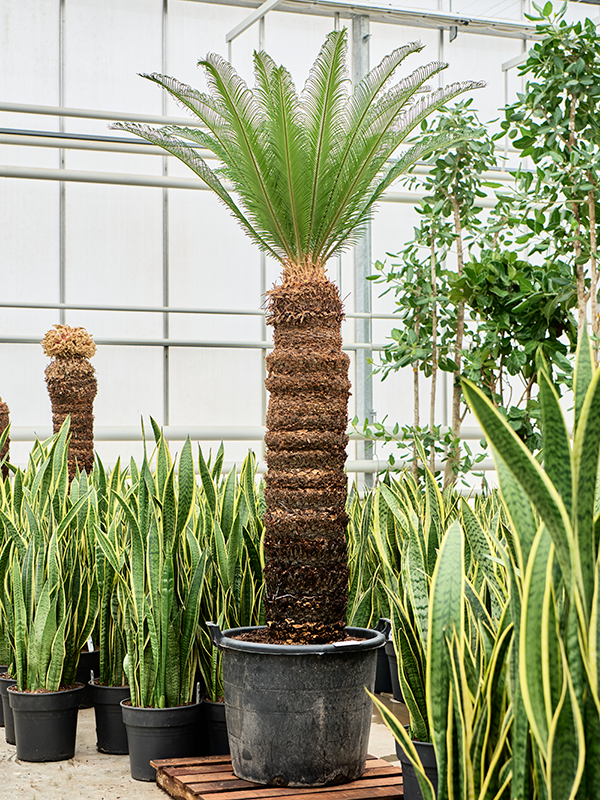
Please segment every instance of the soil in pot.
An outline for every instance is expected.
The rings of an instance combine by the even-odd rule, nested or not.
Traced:
[[[397,656],[392,641],[388,641],[385,646],[385,653],[388,660],[392,689],[393,699],[399,702],[404,702],[399,680]]]
[[[0,673],[0,696],[3,713],[6,743],[14,745],[16,743],[15,739],[13,714],[7,694],[8,687],[16,684],[16,680],[6,677],[6,672]]]
[[[155,769],[149,765],[150,760],[195,756],[200,752],[202,723],[201,714],[201,703],[171,708],[150,708],[132,707],[129,700],[122,700],[121,705],[123,719],[127,732],[131,775],[135,780],[154,781],[156,777]]]
[[[208,755],[228,755],[230,752],[227,729],[225,703],[223,702],[213,702],[204,697],[202,703],[202,725],[205,736],[205,748],[204,752]]]
[[[100,684],[96,681],[90,681],[89,685],[94,707],[96,728],[97,746],[98,752],[117,755],[128,755],[128,749],[127,732],[122,718],[121,701],[130,698],[129,686],[108,686]]]
[[[396,752],[402,766],[402,770],[404,793],[405,800],[423,800],[423,796],[421,790],[414,768],[400,744],[396,741]],[[433,744],[415,741],[413,743],[421,760],[427,776],[431,782],[437,797],[438,785],[438,774],[437,763]]]
[[[41,762],[66,760],[74,757],[79,700],[84,687],[80,684],[70,688],[55,692],[18,692],[14,686],[8,689],[9,702],[13,712],[15,735],[17,750],[17,758],[24,761]]]

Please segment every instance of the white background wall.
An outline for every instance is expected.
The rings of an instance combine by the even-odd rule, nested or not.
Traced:
[[[73,303],[162,306],[163,302],[163,189],[65,182],[65,234],[66,302]],[[163,114],[161,90],[136,73],[162,71],[163,0],[64,0],[64,106],[142,114]],[[168,260],[170,305],[183,307],[257,309],[263,305],[259,256],[214,196],[204,191],[168,189]],[[0,181],[0,296],[4,301],[59,302],[59,182],[6,178]],[[264,422],[260,350],[170,348],[170,426],[258,426]],[[59,106],[59,0],[2,0],[0,7],[0,102]],[[141,416],[164,423],[162,347],[101,346],[94,360],[99,387],[95,408],[96,426],[137,426]],[[226,55],[225,34],[249,13],[248,9],[182,0],[168,0],[167,73],[204,89],[203,75],[195,63],[210,50]],[[461,33],[452,44],[445,33],[442,57],[450,63],[444,80],[485,79],[489,85],[476,93],[475,104],[483,121],[496,119],[505,101],[501,63],[522,52],[522,41]],[[50,405],[44,382],[45,357],[39,344],[0,344],[0,394],[9,406],[13,426],[50,426]],[[327,31],[334,26],[329,18],[272,12],[265,21],[265,49],[279,62],[286,63],[301,86]],[[161,314],[67,311],[66,322],[84,326],[97,338],[162,338],[163,322]],[[171,315],[170,336],[175,339],[219,339],[259,341],[263,336],[259,317]],[[71,170],[162,175],[162,156],[66,150],[64,167]],[[411,237],[416,216],[410,205],[383,203],[373,225],[373,261],[400,250]],[[371,65],[395,47],[419,37],[428,47],[410,60],[409,69],[439,57],[440,32],[371,23]],[[374,378],[374,404],[379,417],[408,424],[412,416],[412,376],[410,368],[384,381]],[[60,319],[57,311],[0,309],[0,336],[38,336]],[[59,168],[59,149],[1,145],[0,162],[5,165]],[[521,20],[522,0],[454,0],[453,12]],[[59,132],[58,117],[0,112],[0,128]],[[251,81],[251,53],[258,43],[258,25],[233,42],[233,63]],[[118,136],[104,120],[64,119],[66,132]],[[343,257],[341,292],[349,312],[355,308],[352,253]],[[140,455],[138,443],[98,443],[98,450],[109,465],[119,453]],[[226,460],[240,460],[251,445],[260,453],[261,442],[228,443]],[[373,311],[383,314],[393,312],[393,298],[378,299],[374,286]],[[389,334],[391,322],[374,321],[373,341],[382,343]],[[594,16],[595,7],[571,3],[569,17]],[[183,165],[169,157],[168,175],[191,178]],[[13,461],[23,463],[30,445],[13,443]],[[521,83],[514,69],[509,76],[510,100]],[[267,288],[277,279],[278,267],[267,262]],[[438,9],[437,0],[412,3],[413,7]],[[353,341],[354,323],[344,323],[345,341]],[[167,113],[180,117],[184,113],[169,100]]]

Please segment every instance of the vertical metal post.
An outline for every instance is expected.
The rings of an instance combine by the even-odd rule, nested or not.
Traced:
[[[258,50],[261,51],[265,49],[265,15],[259,19],[259,32],[258,30],[259,37]]]
[[[363,238],[354,248],[354,277],[355,311],[370,314],[372,310],[371,283],[366,279],[371,271],[371,230],[370,225]],[[361,423],[365,420],[374,421],[373,398],[372,367],[369,361],[372,357],[372,349],[365,348],[356,351],[355,362],[355,391],[356,413]],[[352,78],[355,85],[369,72],[369,18],[366,14],[352,17]],[[372,344],[372,325],[370,317],[355,320],[355,339],[357,343]],[[372,459],[374,450],[372,442],[357,442],[357,460]],[[364,475],[364,487],[373,486],[373,475],[369,473]]]
[[[162,188],[162,253],[163,307],[169,307],[169,197],[167,188]],[[170,425],[170,366],[169,362],[170,352],[168,345],[163,348],[163,425]],[[168,74],[168,0],[163,0],[162,17],[162,74]],[[163,339],[168,340],[170,331],[169,312],[163,312]],[[162,115],[167,116],[167,92],[163,89],[162,102]],[[168,157],[162,156],[162,176],[168,176]]]
[[[66,195],[65,182],[59,181],[59,303],[66,303]],[[62,109],[65,105],[65,0],[59,0],[59,60],[58,90],[59,105]],[[65,169],[65,150],[61,147],[58,152],[59,158],[59,169]],[[60,309],[59,315],[60,323],[65,325],[66,319],[66,309]],[[59,116],[59,131],[64,134],[64,117]]]

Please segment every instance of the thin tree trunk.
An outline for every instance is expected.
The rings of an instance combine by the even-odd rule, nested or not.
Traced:
[[[429,426],[431,436],[433,436],[433,431],[435,424],[435,411],[438,365],[437,342],[437,277],[435,248],[434,231],[432,226],[430,234],[430,254],[431,276],[432,306],[432,365]],[[430,457],[430,472],[435,473],[435,447],[432,442]]]
[[[8,466],[10,443],[10,436],[7,436],[4,445],[0,451],[0,461],[3,461],[2,468],[2,477],[5,481],[8,476],[9,471]],[[9,409],[7,404],[0,399],[0,436],[9,425]]]
[[[342,306],[337,287],[324,277],[308,279],[301,276],[292,276],[270,291],[268,323],[274,325],[274,349],[267,359],[268,376],[265,383],[270,395],[267,414],[266,455],[268,471],[265,481],[265,602],[270,641],[278,642],[319,643],[343,639],[346,620],[348,568],[345,536],[347,483],[344,467],[346,459],[349,383],[348,376],[349,358],[341,349]]]
[[[452,436],[456,439],[460,436],[461,423],[460,402],[461,404],[462,390],[460,384],[460,379],[462,360],[462,352],[464,333],[464,321],[465,305],[462,301],[458,304],[454,358],[457,368],[454,373],[451,427]],[[452,195],[451,199],[453,210],[456,246],[457,250],[457,269],[459,277],[463,274],[464,260],[462,238],[462,228],[460,216],[460,206],[456,197]],[[460,456],[460,446],[453,443],[450,448],[445,467],[444,480],[444,488],[453,485],[456,480],[456,473],[454,467],[458,465]]]
[[[418,452],[416,442],[417,432],[420,425],[420,397],[419,374],[419,362],[415,362],[413,366],[413,457],[411,470],[414,478],[418,481]],[[420,318],[417,316],[415,324],[415,333],[418,341],[420,330]]]
[[[596,211],[595,204],[596,206],[595,190],[591,189],[588,193],[588,211],[590,230],[590,306],[592,334],[597,338],[600,331],[600,320],[598,317],[598,305],[597,301],[598,287],[597,254]],[[596,339],[593,343],[593,349],[596,366],[598,363],[598,340]]]

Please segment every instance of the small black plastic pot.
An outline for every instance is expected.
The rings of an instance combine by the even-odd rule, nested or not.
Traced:
[[[396,742],[396,753],[401,763],[403,780],[404,794],[405,800],[423,800],[423,795],[413,766],[406,754],[400,743]],[[438,786],[438,773],[437,762],[435,754],[434,745],[429,743],[413,741],[415,747],[425,770],[427,776],[431,782],[437,798]]]
[[[399,702],[404,702],[399,679],[397,656],[392,641],[388,641],[385,646],[385,651],[388,661],[391,680],[393,699]]]
[[[375,693],[393,693],[393,688],[389,662],[385,648],[382,647],[377,650],[377,660],[375,684]],[[375,629],[381,632],[385,636],[387,641],[389,641],[391,626],[391,620],[381,617]]]
[[[81,652],[75,679],[75,683],[82,683],[84,686],[84,690],[81,695],[80,700],[80,708],[91,708],[93,704],[92,692],[90,682],[92,677],[96,678],[99,674],[100,653],[99,649],[91,651],[86,649]]]
[[[371,723],[372,703],[364,689],[374,689],[377,650],[385,641],[383,634],[369,629],[346,628],[350,640],[326,645],[274,645],[242,640],[235,637],[258,628],[231,629],[222,633],[217,625],[209,622],[213,643],[223,651],[223,673],[227,724],[233,771],[240,778],[259,784],[310,788],[344,783],[357,779],[364,772]]]
[[[0,698],[0,727],[4,727],[4,723],[3,704]],[[7,669],[7,665],[0,665],[0,675],[5,674]]]
[[[5,677],[5,671],[0,674],[0,696],[3,713],[5,732],[5,738],[7,743],[12,745],[16,744],[15,738],[13,713],[9,703],[7,692],[8,687],[16,684],[16,680]]]
[[[9,704],[13,711],[17,758],[24,761],[38,762],[61,761],[74,757],[79,700],[84,686],[79,685],[74,688],[62,691],[42,693],[18,692],[14,686],[8,689]]]
[[[130,700],[122,700],[121,705],[123,719],[127,732],[131,775],[133,779],[143,781],[153,781],[157,778],[154,768],[150,766],[150,761],[156,759],[175,758],[193,756],[197,756],[199,751],[201,730],[201,703],[169,708],[147,708],[130,706]]]
[[[202,700],[202,725],[205,736],[205,751],[207,755],[227,755],[230,753],[226,719],[225,703],[221,702],[214,702],[204,698]]]
[[[89,686],[93,702],[95,714],[97,745],[97,750],[102,753],[118,755],[128,755],[128,747],[127,734],[122,715],[121,702],[130,698],[129,686],[110,686],[102,685],[94,681],[90,681]]]

